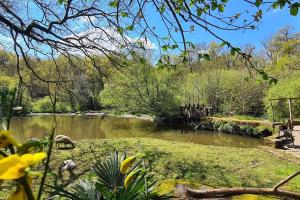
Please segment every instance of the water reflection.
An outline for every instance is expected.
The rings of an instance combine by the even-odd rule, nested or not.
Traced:
[[[158,127],[155,123],[148,121],[137,119],[122,118],[110,117],[89,119],[85,119],[79,116],[56,116],[57,124],[56,133],[70,136],[73,140],[88,139],[101,139],[118,138],[139,137],[156,138],[168,140],[193,143],[207,145],[227,146],[244,147],[255,147],[262,144],[262,141],[255,139],[233,135],[223,134],[217,132],[199,131],[183,130],[175,127]],[[11,123],[11,129],[15,131],[18,135],[20,140],[25,140],[31,137],[35,137],[39,138],[50,132],[53,120],[52,116],[33,116],[29,117],[14,118]]]

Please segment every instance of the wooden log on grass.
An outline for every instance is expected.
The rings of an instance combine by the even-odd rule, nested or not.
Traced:
[[[297,172],[293,174],[285,179],[281,181],[272,188],[227,188],[221,189],[201,190],[197,190],[188,188],[187,191],[188,196],[194,198],[205,198],[224,197],[233,196],[246,194],[263,195],[268,195],[293,198],[296,199],[300,199],[300,193],[293,192],[279,189],[281,186],[287,183],[292,179],[300,174],[300,171],[297,171]]]

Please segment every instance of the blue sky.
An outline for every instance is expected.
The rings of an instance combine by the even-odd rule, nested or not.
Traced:
[[[259,48],[261,47],[261,42],[275,33],[281,28],[287,25],[291,25],[295,27],[295,31],[300,31],[300,15],[296,16],[291,16],[288,8],[284,8],[283,10],[279,9],[274,10],[272,9],[265,13],[261,22],[257,29],[253,30],[248,30],[244,32],[240,31],[223,31],[219,34],[234,44],[238,46],[248,43],[250,43]],[[198,31],[200,32],[192,35],[190,37],[197,41],[199,36],[203,37],[203,41],[209,41],[214,40],[209,34],[203,31]],[[233,6],[227,5],[230,13]]]
[[[269,37],[276,32],[281,28],[287,25],[291,25],[295,27],[295,31],[300,31],[300,14],[296,17],[289,15],[289,10],[287,7],[282,10],[280,9],[275,10],[271,9],[264,13],[262,21],[257,30],[237,31],[226,31],[214,30],[218,35],[227,40],[235,46],[239,46],[240,47],[248,43],[250,43],[255,46],[259,50],[262,46],[262,41]],[[194,43],[195,44],[204,42],[209,43],[213,41],[220,42],[209,33],[200,28],[195,27],[195,32],[186,34],[186,40]],[[225,9],[225,16],[236,14],[238,12],[242,12],[247,9],[252,14],[256,12],[256,7],[251,7],[243,1],[234,0],[230,0]],[[166,36],[166,30],[163,29],[161,23],[162,23],[158,13],[152,8],[149,8],[145,14],[148,21],[151,25],[156,27],[156,33],[161,36]],[[79,19],[78,22],[79,27],[78,32],[83,31],[81,26],[85,23],[83,19]],[[5,41],[3,40],[11,41],[11,39],[7,37],[0,35],[0,40]],[[180,35],[174,32],[176,40],[180,41]],[[39,17],[39,12],[31,12],[34,17]],[[153,42],[157,48],[158,45],[154,39],[150,38],[151,42]],[[32,6],[32,10],[36,10],[36,8]],[[269,10],[265,6],[264,11]],[[131,37],[136,37],[138,36],[133,34]],[[77,24],[74,24],[74,28],[76,28]],[[185,26],[189,28],[189,25]]]
[[[248,43],[250,43],[260,49],[262,46],[261,42],[275,33],[281,28],[287,25],[292,25],[295,29],[295,31],[300,31],[300,15],[296,16],[291,16],[287,7],[283,9],[268,9],[270,5],[264,7],[264,11],[266,11],[260,24],[256,30],[238,31],[225,31],[215,30],[222,38],[226,39],[231,42],[235,46],[242,46]],[[209,33],[200,28],[196,28],[195,32],[186,34],[186,40],[195,43],[199,43],[204,42],[208,43],[212,41],[220,42]],[[225,9],[224,15],[231,15],[235,13],[243,11],[247,9],[252,14],[256,12],[256,7],[249,7],[249,4],[242,3],[243,1],[231,0]],[[152,19],[152,23],[157,27],[156,31],[161,35],[165,35],[165,31],[159,27],[160,20],[158,17],[157,13],[149,11],[148,14],[149,19]],[[180,39],[180,37],[177,33],[176,39]]]

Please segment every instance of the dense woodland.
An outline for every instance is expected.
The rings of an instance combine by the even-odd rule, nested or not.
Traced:
[[[122,60],[115,58],[124,64],[117,67],[111,67],[114,63],[106,57],[95,56],[93,60],[74,57],[59,56],[53,60],[28,58],[32,69],[24,67],[16,68],[16,58],[14,54],[1,49],[0,56],[1,78],[2,82],[9,82],[19,87],[16,106],[23,106],[25,112],[72,112],[91,110],[107,110],[119,113],[145,114],[162,115],[177,113],[180,105],[191,104],[205,104],[213,107],[214,112],[219,114],[244,115],[259,117],[268,117],[271,113],[268,99],[278,97],[300,97],[300,33],[295,32],[292,26],[286,26],[263,41],[262,49],[257,49],[249,43],[240,47],[243,51],[251,53],[254,64],[258,70],[262,70],[279,80],[276,84],[266,82],[265,77],[253,70],[247,69],[247,63],[240,55],[236,54],[220,44],[213,42],[209,44],[204,43],[195,45],[195,48],[190,48],[187,62],[182,62],[174,52],[166,50],[171,59],[168,65],[163,65],[155,60],[153,54],[150,50],[146,52],[136,52],[131,59]],[[276,117],[283,117],[287,116],[286,102],[277,100]],[[199,58],[197,52],[206,52],[210,58]],[[294,108],[296,115],[300,113],[300,106]],[[95,68],[92,61],[101,67]],[[44,83],[39,78],[50,81]]]
[[[291,104],[282,99],[275,101],[271,109],[269,100],[273,98],[300,97],[300,31],[288,25],[270,35],[266,35],[261,45],[243,44],[235,45],[241,41],[232,34],[228,37],[222,33],[254,31],[261,35],[261,28],[276,31],[271,23],[264,19],[285,19],[276,28],[290,21],[295,27],[300,7],[299,0],[246,0],[238,1],[216,0],[49,0],[0,0],[0,139],[0,199],[14,199],[39,200],[43,199],[102,200],[149,200],[178,198],[182,199],[210,197],[220,198],[245,194],[259,194],[300,199],[300,179],[292,179],[300,174],[299,160],[292,155],[299,155],[299,137],[293,126],[293,119],[277,127],[271,127],[267,121],[261,119],[274,118],[272,111],[274,105],[276,118],[282,120],[289,116],[288,108]],[[89,119],[93,113],[80,113],[88,111],[108,112],[117,115],[127,113],[137,115],[146,114],[154,116],[176,116],[185,104],[193,107],[187,113],[195,130],[199,127],[203,129],[259,138],[266,137],[266,141],[226,134],[212,134],[167,127],[159,127],[147,120],[114,117]],[[204,120],[198,125],[193,122],[194,104],[210,106],[214,114],[221,115]],[[39,113],[79,113],[85,118],[56,115],[12,118],[16,115],[24,115],[32,112]],[[293,100],[293,118],[300,117],[300,100]],[[271,143],[289,150],[289,154],[270,147]],[[209,43],[201,42],[203,32],[213,39]],[[260,199],[260,196],[246,196],[239,199]],[[199,115],[205,110],[196,108]],[[271,14],[280,11],[276,18]],[[189,187],[202,189],[195,191]]]

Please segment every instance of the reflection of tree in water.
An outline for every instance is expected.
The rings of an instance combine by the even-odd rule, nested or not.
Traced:
[[[181,129],[179,135],[179,132],[175,130],[166,130],[154,133],[151,137],[169,140],[172,140],[182,142],[188,142],[198,144],[208,145],[223,146],[246,147],[255,147],[263,143],[262,141],[254,138],[228,134],[212,131],[204,131],[206,130],[196,131],[188,129]]]
[[[50,116],[44,117],[46,116],[37,116],[35,117],[29,117],[13,118],[11,124],[11,129],[16,132],[16,133],[19,137],[19,139],[23,141],[31,137],[41,138],[45,134],[50,132],[52,123],[52,119]]]
[[[138,119],[126,118],[114,118],[110,117],[104,119],[103,122],[102,126],[103,130],[105,130],[107,138],[111,138],[130,137],[145,137],[149,134],[155,130],[155,124],[150,121]]]
[[[156,138],[161,139],[182,142],[186,142],[207,145],[242,147],[255,147],[261,144],[262,142],[256,139],[234,135],[224,134],[218,132],[204,131],[195,131],[187,129],[183,130],[179,128],[165,127],[161,127],[150,121],[130,118],[121,118],[113,117],[101,118],[85,119],[79,116],[56,116],[57,122],[56,135],[61,134],[66,135],[77,141],[81,139],[94,139],[140,137]],[[12,128],[18,135],[20,140],[25,140],[31,137],[40,138],[51,131],[52,117],[50,116],[31,116],[33,117],[19,118],[14,118],[12,122]]]
[[[113,129],[124,129],[128,130],[132,129],[137,130],[142,130],[151,131],[155,128],[155,124],[148,120],[137,119],[131,118],[118,118],[108,117],[103,120],[104,122],[108,122],[106,128]],[[113,128],[108,128],[111,127]]]

